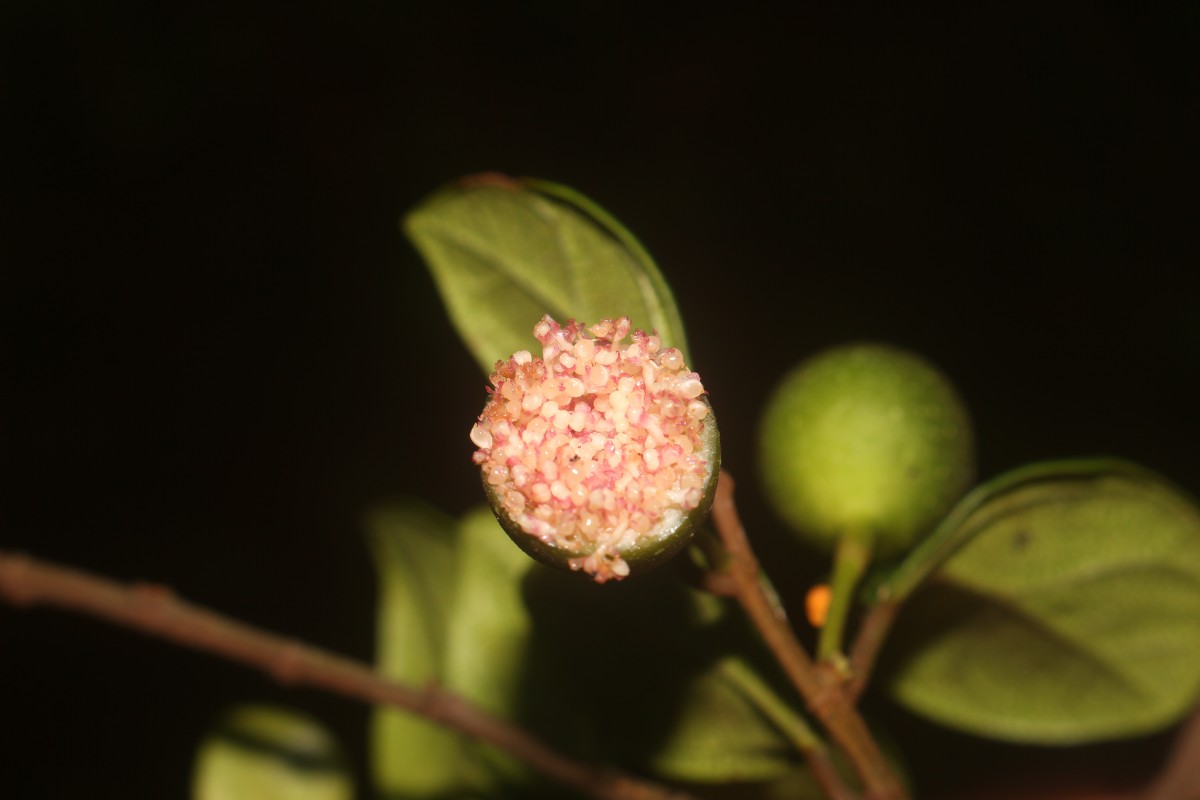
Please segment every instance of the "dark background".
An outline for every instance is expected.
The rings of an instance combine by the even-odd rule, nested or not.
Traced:
[[[483,379],[443,316],[429,277],[396,228],[399,215],[445,181],[482,169],[544,177],[579,188],[626,222],[656,256],[684,311],[695,361],[714,399],[750,529],[776,565],[804,555],[781,534],[753,486],[757,412],[774,381],[799,358],[845,339],[880,338],[921,350],[954,377],[976,416],[982,476],[1042,457],[1110,453],[1140,461],[1200,492],[1196,286],[1200,13],[1188,3],[1133,10],[1076,2],[1029,10],[991,2],[943,14],[810,5],[788,13],[708,13],[681,2],[620,10],[601,3],[446,5],[381,2],[246,8],[194,2],[149,5],[10,0],[0,5],[0,437],[0,544],[124,578],[160,581],[218,610],[367,659],[372,653],[374,581],[358,523],[363,509],[395,493],[416,493],[455,513],[479,500],[467,432],[483,401]],[[218,708],[239,700],[284,700],[320,715],[354,753],[363,751],[366,710],[312,693],[291,694],[256,674],[84,619],[0,607],[0,797],[183,797],[193,745]],[[938,730],[897,714],[898,734],[932,744],[913,767],[927,795],[1018,774],[1024,766],[1127,762],[1133,772],[1151,768],[1166,739],[1072,755],[972,742],[958,753]]]

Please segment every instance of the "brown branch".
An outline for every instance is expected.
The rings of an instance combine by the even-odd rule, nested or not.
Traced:
[[[1172,746],[1169,754],[1159,774],[1140,796],[1146,800],[1193,800],[1200,795],[1200,711],[1196,711],[1180,729]]]
[[[870,608],[863,618],[854,641],[850,655],[850,680],[845,690],[851,702],[856,701],[862,693],[869,679],[883,644],[899,611],[899,603],[884,600]]]
[[[761,570],[738,516],[733,498],[734,481],[728,472],[721,471],[712,510],[713,521],[724,543],[730,560],[729,572],[738,586],[737,599],[816,718],[820,720],[854,767],[862,781],[868,797],[874,800],[898,800],[906,796],[862,719],[845,695],[842,676],[835,670],[818,667],[801,645],[786,620],[779,615],[759,579]]]
[[[179,599],[166,587],[143,584],[129,585],[0,550],[0,598],[15,606],[49,605],[95,617],[261,670],[286,684],[319,688],[375,705],[389,705],[415,713],[443,726],[495,746],[547,776],[597,800],[686,800],[687,795],[609,769],[601,769],[563,756],[519,728],[490,715],[457,696],[433,686],[418,689],[383,678],[368,665],[241,623]]]
[[[848,787],[844,781],[827,749],[822,748],[818,750],[805,751],[806,760],[813,774],[814,779],[821,790],[829,800],[857,800],[857,795]]]

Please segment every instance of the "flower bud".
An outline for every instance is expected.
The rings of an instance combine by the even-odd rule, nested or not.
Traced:
[[[489,387],[490,398],[470,435],[486,492],[501,526],[522,549],[543,563],[587,574],[598,583],[644,571],[667,560],[685,545],[710,508],[719,470],[719,434],[699,376],[687,368],[679,350],[663,346],[656,335],[637,330],[630,335],[630,318],[606,319],[587,327],[572,320],[561,326],[547,315],[533,329],[543,349],[540,359],[524,350],[497,364]]]

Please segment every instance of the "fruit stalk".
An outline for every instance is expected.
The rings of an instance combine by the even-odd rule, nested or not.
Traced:
[[[843,638],[846,622],[856,589],[870,562],[872,549],[867,536],[850,532],[841,537],[836,547],[834,559],[834,569],[830,584],[831,592],[831,603],[818,642],[817,656],[820,661],[837,662],[840,667],[846,667],[843,649]]]

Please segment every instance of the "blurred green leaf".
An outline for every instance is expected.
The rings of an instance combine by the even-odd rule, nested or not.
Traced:
[[[1135,735],[1158,729],[1180,718],[1200,696],[1200,514],[1192,501],[1153,474],[1131,466],[1057,476],[1053,465],[1043,465],[1024,476],[1041,473],[1044,478],[994,482],[998,491],[976,502],[949,537],[961,546],[910,600],[889,643],[888,688],[901,703],[939,722],[978,734],[1021,742],[1072,743]]]
[[[511,543],[485,505],[456,521],[414,500],[378,510],[370,519],[371,539],[381,578],[379,633],[379,664],[387,676],[418,686],[432,681],[498,717],[517,721],[519,685],[524,679],[529,620],[520,593],[523,574],[537,565]],[[497,750],[406,713],[377,708],[372,733],[372,762],[377,786],[385,797],[466,797],[501,793],[504,787],[527,786],[536,780],[525,766]]]
[[[603,587],[541,566],[513,544],[486,507],[477,508],[457,523],[418,504],[394,506],[372,516],[372,543],[381,574],[380,664],[390,676],[419,684],[431,679],[493,714],[524,727],[562,751],[586,760],[648,771],[664,778],[701,782],[775,780],[796,769],[800,759],[785,730],[797,714],[777,697],[790,695],[785,687],[765,688],[758,674],[774,674],[754,635],[726,602],[689,589],[670,572]],[[398,712],[376,711],[372,748],[377,784],[386,796],[450,797],[518,790],[525,796],[544,787],[528,769],[502,753]],[[769,701],[774,719],[762,712],[763,695],[778,691]]]
[[[756,781],[775,779],[795,770],[797,755],[782,733],[753,702],[740,685],[739,673],[747,670],[741,656],[731,655],[720,658],[705,670],[692,678],[682,688],[678,711],[669,730],[651,753],[648,766],[657,774],[677,780],[696,782]]]
[[[519,716],[519,694],[526,664],[531,624],[521,593],[522,578],[537,564],[509,540],[488,507],[481,506],[468,513],[459,524],[458,576],[453,606],[448,619],[447,642],[443,680],[446,687],[497,717],[515,721]],[[508,780],[525,781],[531,776],[528,770],[510,757],[492,748],[485,748],[488,763]]]
[[[379,578],[380,592],[377,625],[377,665],[381,672],[391,678],[416,686],[443,679],[448,628],[456,590],[458,526],[454,520],[414,499],[392,505],[374,512],[368,520],[369,539]],[[478,757],[473,742],[413,714],[380,707],[373,712],[370,748],[374,784],[384,796],[449,796],[488,786],[489,778]]]
[[[1084,458],[1037,462],[1012,469],[977,486],[965,495],[936,526],[899,564],[878,565],[863,591],[864,602],[869,605],[879,602],[899,602],[905,599],[981,529],[980,521],[987,518],[977,516],[971,524],[966,524],[982,506],[1025,486],[1056,480],[1072,481],[1110,475],[1126,475],[1133,479],[1157,480],[1156,476],[1144,468],[1127,461],[1111,458]]]
[[[796,767],[799,757],[785,733],[764,714],[739,677],[776,674],[741,616],[725,602],[690,589],[671,572],[654,573],[634,580],[597,587],[551,570],[540,570],[527,578],[525,592],[534,621],[534,649],[540,663],[567,682],[560,706],[569,703],[576,716],[586,718],[595,758],[674,780],[701,782],[752,781],[778,778]],[[774,709],[783,716],[797,713],[773,697]]]
[[[306,715],[286,709],[263,706],[242,706],[226,714],[201,745],[195,760],[192,790],[192,800],[352,800],[354,787],[335,741],[323,727]]]
[[[683,324],[670,291],[658,268],[635,238],[602,209],[572,190],[542,181],[512,179],[496,175],[480,175],[464,179],[436,193],[407,215],[403,228],[426,261],[457,330],[486,374],[491,372],[496,361],[520,350],[540,351],[531,329],[547,313],[562,322],[569,318],[591,323],[606,317],[630,316],[635,328],[656,329],[664,342],[687,353]]]

